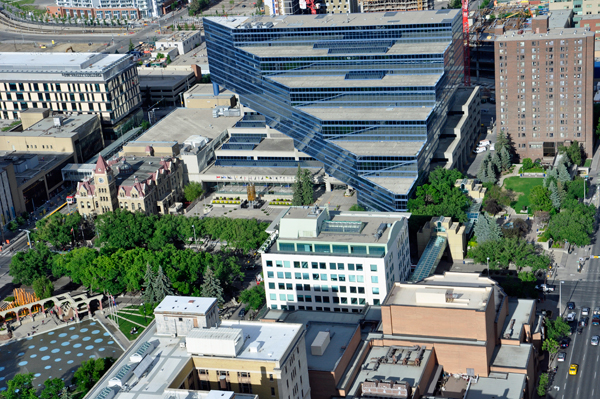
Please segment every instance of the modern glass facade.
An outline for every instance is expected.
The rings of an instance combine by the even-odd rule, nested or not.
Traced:
[[[462,54],[462,28],[459,10],[399,12],[339,15],[293,15],[277,17],[223,17],[204,18],[204,24],[212,82],[238,94],[242,103],[265,116],[267,124],[294,139],[294,147],[324,164],[327,173],[357,190],[359,203],[371,209],[383,211],[406,211],[408,197],[420,179],[426,176],[456,90],[463,77]]]

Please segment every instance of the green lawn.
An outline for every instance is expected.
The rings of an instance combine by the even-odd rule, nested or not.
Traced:
[[[511,203],[511,207],[519,214],[521,210],[524,206],[529,206],[529,201],[528,197],[533,187],[543,184],[543,178],[522,178],[516,176],[505,179],[503,187],[514,191],[517,197],[516,201]]]
[[[519,169],[519,173],[545,173],[545,169],[541,167],[534,166],[533,168],[529,169],[524,172],[522,167]]]
[[[154,319],[154,316],[147,316],[145,320],[142,315],[132,315],[128,313],[118,312],[119,315],[132,321],[146,326]]]
[[[585,162],[584,167],[591,167],[592,161],[591,157],[589,160],[588,158]]]
[[[143,332],[144,328],[136,325],[120,318],[118,320],[119,327],[123,334],[130,340],[134,340]],[[138,333],[133,335],[129,333],[132,328],[132,327],[136,327],[138,331]]]

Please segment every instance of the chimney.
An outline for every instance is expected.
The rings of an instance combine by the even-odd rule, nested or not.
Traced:
[[[202,74],[201,67],[196,64],[192,64],[191,67],[194,74],[197,82],[200,82],[202,78]]]
[[[495,27],[495,31],[494,32],[496,36],[499,36],[504,34],[505,32],[505,26],[502,24]]]
[[[540,33],[544,34],[548,32],[549,24],[549,18],[548,14],[543,16],[539,16],[532,18],[531,27],[532,27],[532,31],[539,34]]]

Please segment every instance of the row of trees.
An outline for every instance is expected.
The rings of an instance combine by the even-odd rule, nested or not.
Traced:
[[[108,357],[106,358],[92,359],[83,362],[73,375],[72,383],[77,386],[75,392],[69,391],[61,378],[55,378],[49,379],[44,382],[44,387],[38,395],[38,388],[32,383],[35,377],[33,373],[21,374],[16,374],[12,379],[7,382],[7,388],[4,392],[0,392],[0,399],[69,399],[85,396],[91,389],[110,368],[115,363],[113,358]]]
[[[455,186],[456,180],[464,178],[464,176],[459,170],[449,170],[439,167],[430,173],[427,184],[424,184],[417,187],[416,196],[408,201],[408,208],[411,213],[415,215],[432,216],[445,216],[450,217],[460,222],[467,222],[467,213],[471,202],[466,195],[460,188]]]
[[[119,249],[132,249],[141,247],[155,251],[160,250],[169,244],[182,248],[195,238],[199,239],[206,237],[226,243],[226,247],[246,251],[256,250],[269,237],[265,230],[269,223],[260,223],[255,219],[207,218],[188,217],[181,215],[146,215],[140,212],[133,213],[126,210],[117,209],[113,212],[109,212],[97,217],[91,229],[96,231],[97,235],[95,242],[104,252],[113,252]],[[69,215],[56,213],[50,217],[37,221],[34,239],[46,242],[57,248],[67,245],[80,238],[83,225],[81,216],[77,213]]]
[[[199,11],[200,12],[206,8],[210,5],[210,0],[192,0],[192,1],[189,6],[188,11],[189,9],[189,15],[192,16],[196,15]]]
[[[119,249],[111,253],[85,247],[75,249],[62,255],[51,252],[46,245],[39,245],[29,251],[17,253],[12,259],[9,273],[13,278],[13,283],[29,285],[50,275],[56,278],[67,276],[77,283],[96,291],[116,294],[127,291],[140,291],[148,281],[147,269],[149,265],[154,276],[159,273],[165,276],[176,292],[182,295],[202,296],[201,286],[208,269],[213,273],[220,287],[225,290],[230,289],[233,282],[244,277],[243,273],[236,257],[194,251],[190,249],[180,250],[169,244],[160,250],[152,250],[140,247],[132,249]]]
[[[307,169],[302,169],[298,166],[296,177],[292,187],[293,191],[292,205],[294,206],[311,205],[314,201],[314,186],[311,172]]]

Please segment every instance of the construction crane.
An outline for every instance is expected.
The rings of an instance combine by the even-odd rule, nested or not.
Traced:
[[[462,8],[463,30],[463,40],[464,48],[463,52],[464,70],[464,82],[465,86],[471,86],[470,77],[470,58],[469,35],[469,0],[462,0]]]
[[[65,52],[69,52],[70,49],[71,52],[75,52],[72,46],[71,46],[65,50]]]
[[[310,13],[313,14],[317,14],[317,10],[320,8],[320,4],[316,3],[315,0],[300,0],[299,3],[300,9],[307,10],[305,9],[310,9]]]

